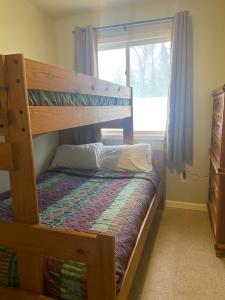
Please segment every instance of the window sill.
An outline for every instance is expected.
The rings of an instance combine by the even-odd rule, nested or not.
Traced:
[[[134,134],[134,140],[137,141],[164,141],[165,135],[165,131],[135,131]],[[122,134],[122,130],[114,130],[110,129],[107,133],[105,129],[102,135],[103,140],[122,140],[123,136]]]

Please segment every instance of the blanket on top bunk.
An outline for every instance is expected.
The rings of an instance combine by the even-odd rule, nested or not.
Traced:
[[[114,234],[116,238],[116,272],[117,290],[119,290],[120,286],[128,261],[136,240],[139,230],[157,186],[159,182],[159,178],[154,171],[147,173],[131,173],[95,171],[82,171],[62,168],[49,171],[40,176],[38,180],[38,192],[40,212],[40,223],[50,227],[60,227],[82,231],[91,231],[91,230]],[[62,299],[86,299],[86,266],[82,263],[70,261],[64,261],[60,259],[51,257],[44,257],[44,270],[45,294],[50,297]],[[18,268],[15,250],[0,247],[0,283],[16,287],[19,286],[18,272]],[[0,194],[0,220],[12,220],[13,218],[10,194],[7,192]]]
[[[40,90],[34,90],[30,89],[28,92],[29,105],[32,106],[126,106],[130,105],[129,100],[120,98],[102,96],[92,95],[88,95],[76,93],[57,92]]]

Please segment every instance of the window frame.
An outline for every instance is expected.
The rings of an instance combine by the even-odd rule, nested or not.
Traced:
[[[152,38],[140,39],[136,39],[132,41],[118,42],[98,42],[98,51],[103,51],[117,49],[125,48],[126,56],[126,68],[125,72],[126,80],[126,85],[130,87],[130,82],[131,78],[130,73],[130,47],[135,46],[145,45],[149,44],[171,42],[171,38],[167,37],[150,37]],[[146,141],[153,140],[160,141],[164,140],[166,132],[166,127],[164,131],[146,131],[134,130],[134,139],[137,141]],[[115,140],[122,137],[122,131],[119,129],[103,129],[102,132],[103,139],[110,139]]]

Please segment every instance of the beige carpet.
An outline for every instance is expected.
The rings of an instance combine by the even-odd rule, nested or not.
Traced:
[[[130,293],[129,300],[198,300],[202,299],[207,300],[225,300],[225,259],[218,259],[215,255],[213,244],[214,243],[208,217],[207,212],[194,211],[168,208],[163,215],[158,230],[153,230],[145,247],[141,262]],[[156,221],[153,228],[157,228],[158,225]]]

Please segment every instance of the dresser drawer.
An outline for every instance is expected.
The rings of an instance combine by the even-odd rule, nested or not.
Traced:
[[[209,193],[209,200],[212,204],[214,208],[215,214],[219,209],[220,195],[219,188],[216,181],[216,177],[210,176],[210,180]]]
[[[216,191],[219,191],[219,187],[221,183],[220,182],[220,176],[217,174],[215,169],[212,163],[212,161],[210,161],[210,184],[212,181],[213,186],[215,187]]]
[[[211,142],[211,151],[213,154],[215,158],[218,162],[220,161],[221,149],[221,138],[223,137],[219,136],[215,135],[217,134],[212,133]]]
[[[222,137],[222,133],[223,125],[220,119],[215,116],[213,117],[212,126],[212,135],[216,135],[219,139],[220,138]]]
[[[216,172],[212,163],[213,162],[210,162],[210,166],[209,183],[209,202],[211,202],[214,209],[215,214],[219,211],[220,203],[220,192],[221,194],[220,186],[221,184],[220,177]]]
[[[211,138],[210,159],[209,182],[208,205],[208,209],[213,230],[214,231],[216,244],[215,245],[216,251],[216,255],[220,256],[225,254],[225,130],[225,123],[225,84],[221,87],[212,91],[213,101],[212,131]]]
[[[215,114],[221,119],[223,118],[224,102],[224,93],[220,93],[222,94],[215,95],[213,99],[213,110],[214,114]]]
[[[217,219],[214,208],[211,202],[209,202],[208,204],[209,214],[210,212],[212,226],[215,236],[217,236]]]

